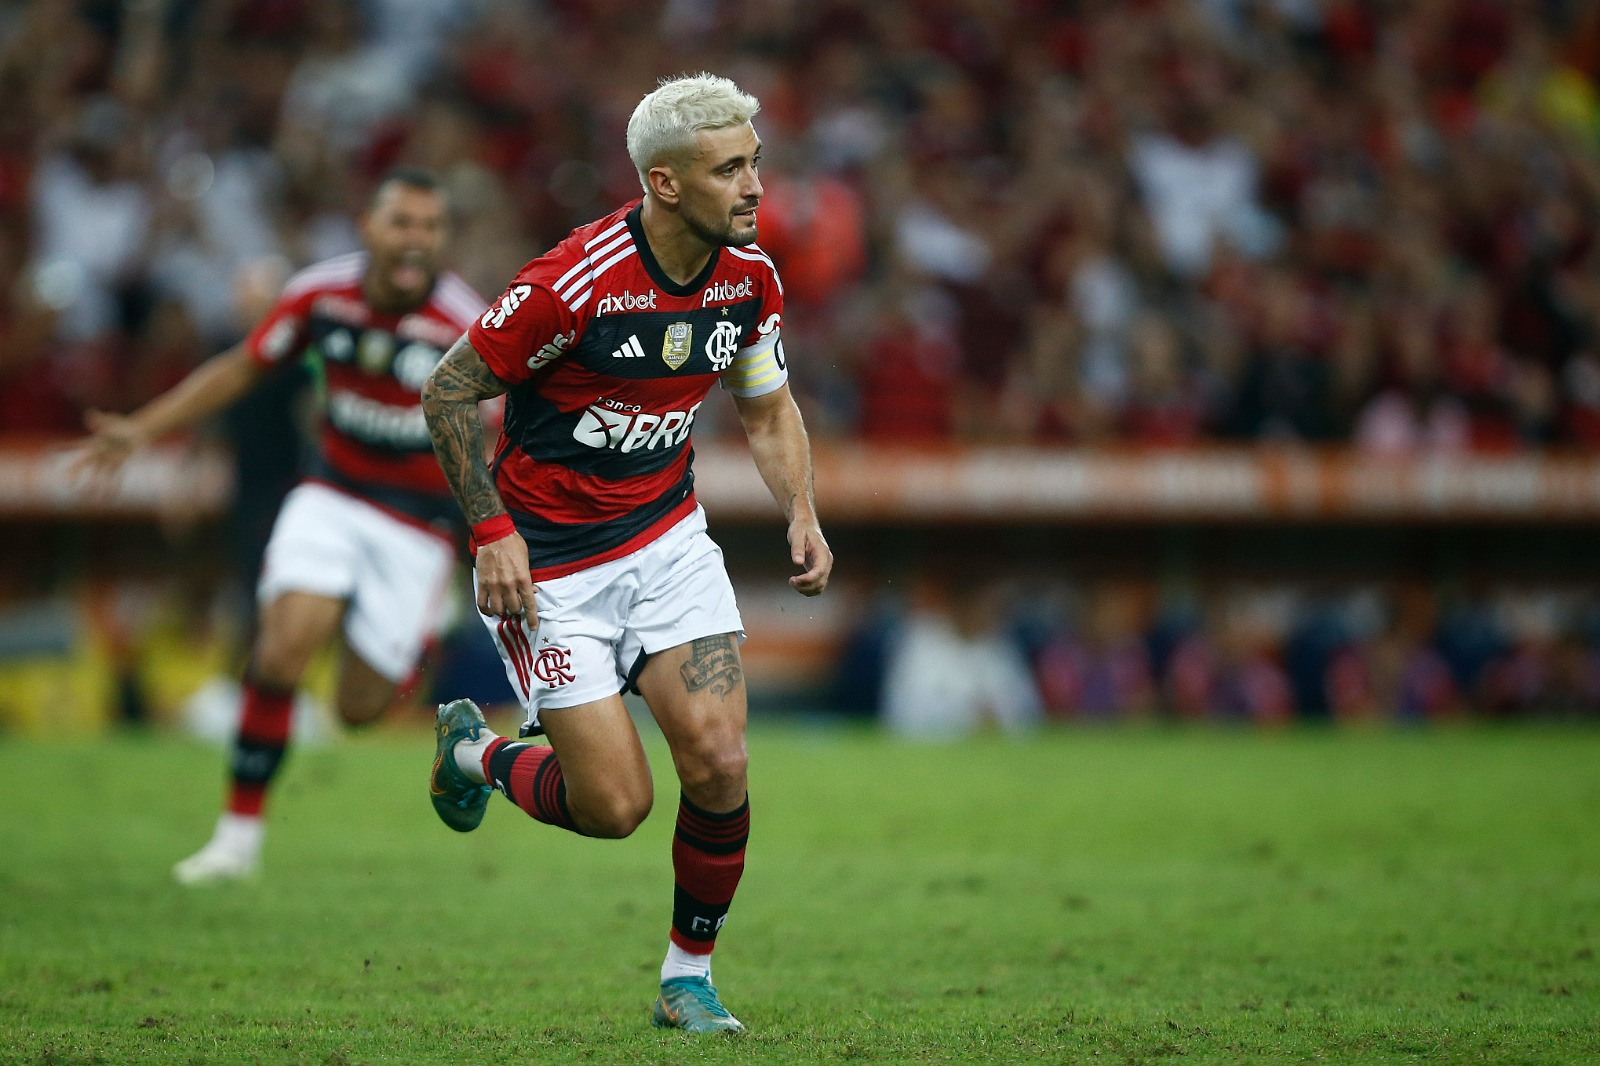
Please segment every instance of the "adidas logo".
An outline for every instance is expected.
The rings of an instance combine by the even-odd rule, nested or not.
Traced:
[[[631,335],[624,344],[612,353],[612,358],[643,358],[645,354],[636,335]]]

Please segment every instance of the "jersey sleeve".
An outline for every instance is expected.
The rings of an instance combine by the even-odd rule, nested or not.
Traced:
[[[781,339],[782,295],[774,273],[772,282],[764,292],[756,330],[752,341],[737,352],[732,363],[719,379],[723,389],[739,398],[753,398],[780,389],[788,380],[786,360]]]
[[[245,348],[249,358],[259,366],[271,368],[282,365],[300,351],[304,344],[307,321],[316,290],[302,290],[291,285],[250,333],[245,342]]]
[[[467,341],[497,376],[511,384],[520,383],[570,350],[578,336],[578,317],[555,296],[536,271],[526,268],[467,330]]]

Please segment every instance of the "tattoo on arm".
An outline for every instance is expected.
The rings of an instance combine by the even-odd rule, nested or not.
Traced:
[[[483,431],[477,407],[478,402],[507,392],[508,385],[496,376],[464,337],[449,350],[431,374],[422,390],[422,402],[432,443],[442,469],[468,522],[473,525],[506,511],[484,459]]]
[[[742,683],[742,670],[735,640],[730,634],[696,639],[692,642],[689,659],[679,668],[688,692],[694,693],[709,688],[713,694],[724,697],[734,692]]]

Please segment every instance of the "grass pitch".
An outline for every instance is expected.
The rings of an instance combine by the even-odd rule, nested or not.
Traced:
[[[1009,1062],[1596,1062],[1600,1051],[1600,732],[1548,728],[1376,733],[1072,732],[929,748],[860,733],[761,727],[752,733],[753,835],[748,870],[718,954],[717,981],[749,1036],[695,1040],[647,1025],[670,906],[669,842],[677,791],[657,742],[658,809],[631,840],[585,841],[533,823],[496,796],[482,830],[460,837],[436,823],[423,790],[432,739],[422,727],[376,733],[292,758],[277,798],[263,877],[250,884],[195,891],[174,886],[167,870],[208,835],[221,773],[219,753],[175,738],[120,738],[90,745],[0,742],[0,1063],[303,1063],[307,1064]]]

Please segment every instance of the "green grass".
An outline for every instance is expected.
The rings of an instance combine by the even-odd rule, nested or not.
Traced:
[[[0,742],[0,1063],[299,1063],[1366,1062],[1600,1062],[1600,732],[1549,728],[1378,733],[1066,732],[1018,743],[990,739],[956,746],[907,746],[870,734],[765,727],[752,734],[754,838],[747,872],[718,956],[717,980],[749,1036],[695,1040],[646,1025],[671,902],[668,848],[676,792],[659,743],[651,747],[660,793],[655,815],[627,842],[584,841],[531,822],[497,797],[482,831],[458,837],[436,823],[422,789],[432,741],[424,730],[383,732],[296,757],[284,775],[262,878],[248,885],[196,891],[173,886],[167,870],[209,832],[221,770],[218,753],[177,739],[125,738],[88,745]]]

